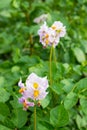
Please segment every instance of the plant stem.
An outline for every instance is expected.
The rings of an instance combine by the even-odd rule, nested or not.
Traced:
[[[52,85],[52,51],[53,45],[50,50],[50,59],[49,60],[50,64],[49,68],[50,68],[49,72],[50,76],[50,85]]]
[[[53,59],[56,65],[56,57],[55,48],[53,46]]]
[[[34,130],[36,130],[36,104],[34,107]]]
[[[30,55],[32,55],[33,51],[33,44],[34,46],[33,41],[33,35],[31,33],[29,38],[30,50]]]

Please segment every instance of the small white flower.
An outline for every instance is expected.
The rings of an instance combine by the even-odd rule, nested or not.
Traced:
[[[51,27],[52,29],[56,31],[56,35],[59,37],[64,37],[66,33],[66,31],[65,26],[62,25],[64,24],[59,21],[55,21]]]
[[[45,99],[45,97],[48,93],[47,94],[46,90],[48,87],[48,82],[47,77],[42,78],[38,76],[34,73],[30,74],[32,75],[29,75],[26,81],[26,89],[24,93],[24,95],[26,98],[30,98],[34,100],[42,100],[44,97]]]
[[[49,36],[49,29],[47,25],[46,26],[46,22],[44,22],[44,23],[40,28],[38,31],[38,33],[40,37],[40,42],[41,42],[43,46],[47,46],[49,43],[49,38],[48,40]]]
[[[33,21],[33,22],[38,24],[43,22],[47,20],[48,15],[47,14],[44,14],[40,15],[40,16],[35,18]]]
[[[21,87],[19,91],[22,95],[22,96],[23,97],[19,98],[19,102],[23,104],[25,110],[28,110],[26,109],[30,106],[34,106],[34,101],[38,100],[37,101],[44,99],[48,93],[49,92],[46,92],[47,87],[48,89],[48,82],[47,77],[44,77],[42,78],[38,76],[34,73],[31,73],[26,80],[25,85],[24,87],[24,83],[23,85],[22,80],[20,80],[18,84],[19,84],[19,87]],[[32,102],[29,101],[33,100],[32,101]]]
[[[55,48],[58,44],[60,40],[60,38],[65,36],[66,32],[65,26],[63,26],[63,24],[59,21],[55,21],[51,27],[48,27],[46,24],[46,22],[41,26],[38,32],[38,33],[40,37],[40,41],[42,45],[46,47],[47,46],[53,46]]]

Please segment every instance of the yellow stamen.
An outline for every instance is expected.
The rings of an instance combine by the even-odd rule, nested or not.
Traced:
[[[39,93],[39,90],[34,90],[34,96],[35,98],[38,97]]]
[[[55,30],[56,28],[56,26],[52,26],[52,29]]]
[[[27,108],[28,107],[26,101],[24,101],[23,104],[24,108]]]
[[[50,35],[46,34],[45,38],[48,38],[49,36]]]
[[[25,88],[21,88],[19,91],[19,93],[23,93],[25,90]]]
[[[61,29],[57,30],[58,33],[62,32],[61,31]]]
[[[38,83],[34,82],[33,86],[36,90],[38,87]]]
[[[44,42],[47,44],[50,42],[47,40]]]

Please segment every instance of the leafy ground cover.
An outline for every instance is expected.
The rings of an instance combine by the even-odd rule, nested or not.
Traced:
[[[21,76],[24,82],[28,75],[33,72],[42,77],[47,76],[50,83],[49,68],[49,64],[50,48],[43,48],[39,41],[39,37],[37,32],[41,25],[36,23],[34,23],[34,19],[39,16],[43,14],[47,14],[48,15],[47,19],[47,23],[50,27],[54,21],[61,21],[66,27],[67,33],[65,37],[61,39],[60,43],[58,45],[55,49],[56,57],[56,64],[52,60],[52,78],[53,84],[49,88],[49,93],[45,99],[41,102],[41,106],[37,108],[37,130],[87,130],[87,25],[86,27],[87,21],[87,16],[86,18],[87,10],[87,0],[53,0],[24,0],[26,1],[20,0],[1,0],[0,3],[0,130],[33,130],[33,123],[34,113],[33,115],[34,109],[30,107],[27,111],[23,111],[23,107],[18,101],[18,97],[20,97],[18,83]]]

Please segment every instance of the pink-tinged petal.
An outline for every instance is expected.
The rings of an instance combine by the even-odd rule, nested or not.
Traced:
[[[28,104],[28,106],[34,107],[35,104],[32,102],[27,102]]]
[[[31,73],[28,77],[26,81],[26,87],[28,87],[30,83],[32,83],[36,80],[37,80],[38,77],[35,73]]]
[[[45,89],[45,91],[48,87],[49,86],[48,83],[47,77],[44,77],[42,83],[42,84]]]
[[[24,99],[26,98],[22,97],[18,99],[19,103],[22,103],[26,100]]]
[[[23,84],[21,78],[19,82],[18,81],[18,85],[20,88],[24,88],[25,87],[24,82]]]
[[[34,102],[31,102],[27,101],[27,99],[23,97],[21,97],[20,99],[19,97],[19,102],[23,104],[23,110],[27,110],[29,106],[30,107],[33,107],[34,106]]]
[[[27,90],[23,93],[23,97],[28,98],[34,99],[33,98],[33,91],[35,91],[31,88]]]
[[[46,22],[44,22],[44,23],[40,28],[38,31],[38,34],[41,35],[48,31],[48,25],[47,27]]]
[[[40,41],[43,46],[45,46],[49,45],[49,38],[48,40],[49,34],[49,29],[47,25],[46,26],[46,22],[44,22],[44,23],[40,28],[38,31],[38,33],[40,37]]]

